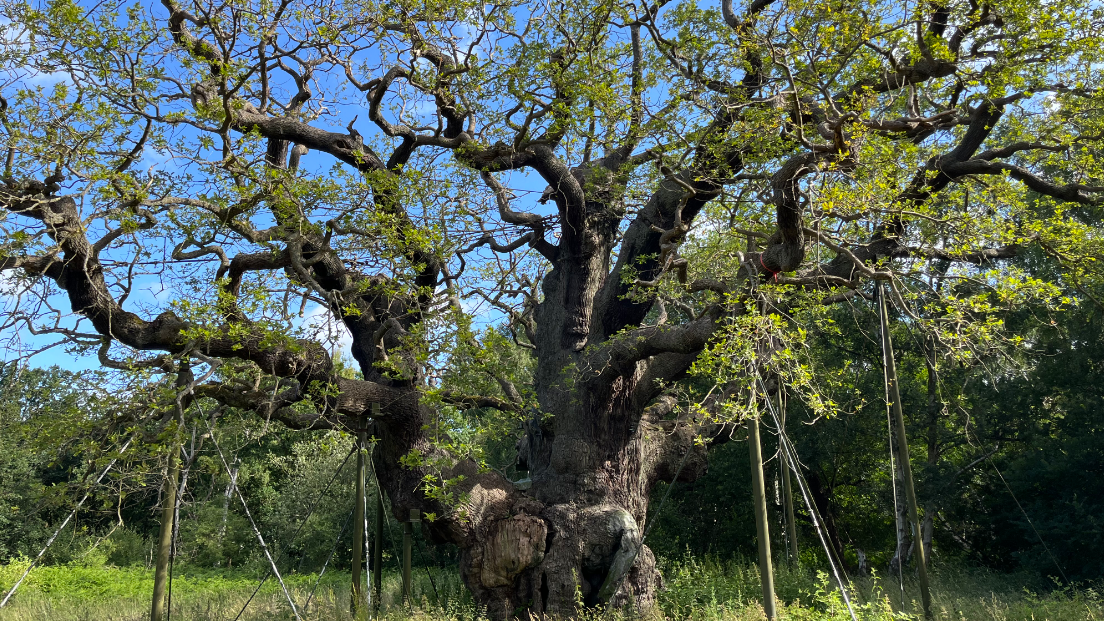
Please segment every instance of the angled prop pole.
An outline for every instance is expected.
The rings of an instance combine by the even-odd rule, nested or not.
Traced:
[[[364,552],[365,534],[364,530],[366,497],[365,490],[366,453],[367,433],[363,428],[357,431],[357,470],[355,486],[353,553],[351,575],[352,582],[351,597],[351,610],[354,616],[358,615],[363,608],[365,595],[363,586],[362,573],[364,562]]]
[[[777,618],[774,591],[773,570],[771,557],[764,474],[758,416],[748,419],[749,441],[749,453],[751,461],[753,498],[754,503],[759,559],[763,597],[763,608],[768,620]]]
[[[877,289],[884,362],[892,409],[896,425],[896,436],[898,448],[898,461],[902,474],[910,520],[913,527],[919,579],[922,603],[926,619],[932,619],[931,600],[924,548],[922,544],[922,536],[918,513],[918,506],[908,447],[907,436],[889,327],[883,286],[879,280]]]

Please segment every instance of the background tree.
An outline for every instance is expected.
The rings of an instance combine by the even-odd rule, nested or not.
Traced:
[[[924,2],[904,9],[895,3],[789,0],[703,8],[690,3],[614,4],[291,2],[120,4],[4,3],[2,124],[5,129],[3,270],[13,273],[7,329],[54,335],[97,353],[106,367],[194,373],[178,399],[211,399],[299,429],[371,428],[377,469],[397,517],[418,510],[433,536],[460,546],[462,575],[476,597],[498,618],[525,609],[558,613],[573,609],[577,589],[593,605],[603,584],[616,587],[613,603],[651,604],[659,579],[652,554],[640,541],[653,484],[703,472],[705,437],[719,434],[760,375],[814,388],[782,333],[815,325],[818,304],[859,298],[870,279],[905,282],[945,260],[944,278],[973,286],[934,291],[929,332],[936,344],[965,356],[1000,334],[997,309],[1060,295],[1056,287],[999,262],[1034,246],[1063,259],[1066,271],[1082,270],[1097,229],[1083,217],[1099,204],[1099,13],[1081,2]],[[481,464],[438,404],[509,414],[526,424],[517,465],[530,473],[528,490]],[[491,381],[448,385],[440,372],[458,352]],[[490,352],[505,334],[532,354],[533,365],[506,365]],[[473,301],[493,310],[503,329],[479,333],[467,318]],[[328,347],[344,332],[361,376],[342,371]],[[692,371],[700,385],[681,409],[668,390]],[[818,413],[834,406],[810,389],[806,397]],[[311,308],[328,319],[314,329],[301,318]]]

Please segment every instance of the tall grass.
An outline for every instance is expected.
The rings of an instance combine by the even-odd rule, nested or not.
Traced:
[[[1045,589],[1025,576],[1000,574],[983,569],[943,567],[932,571],[933,609],[940,621],[1104,621],[1104,600],[1095,586]],[[7,608],[0,610],[0,621],[143,621],[148,618],[153,572],[140,567],[124,568],[71,564],[36,568]],[[764,619],[758,569],[752,562],[688,557],[662,562],[667,587],[660,595],[658,608],[648,616],[653,619],[716,621]],[[250,572],[179,569],[174,573],[172,618],[191,621],[230,621],[241,611],[260,577]],[[425,571],[417,571],[412,589],[416,606],[410,610],[401,604],[401,577],[396,573],[386,573],[383,580],[383,620],[472,621],[484,618],[454,571],[433,571],[436,593]],[[834,581],[822,572],[782,565],[775,570],[780,618],[798,621],[849,621],[851,617]],[[851,580],[848,590],[856,617],[863,621],[901,621],[922,618],[915,581],[906,579],[903,597],[896,580],[877,576]],[[306,603],[318,577],[312,574],[292,574],[285,579],[304,621],[354,621],[349,609],[349,574],[333,571],[321,580],[308,608]],[[295,619],[280,586],[270,578],[240,618],[244,621]],[[0,592],[6,592],[26,567],[23,561],[0,566]],[[611,621],[624,615],[580,614],[595,621]]]
[[[1045,585],[1029,575],[1000,574],[983,568],[937,567],[931,572],[932,607],[935,618],[944,621],[1104,621],[1104,600],[1097,585],[1044,589]],[[723,561],[711,558],[698,559],[688,556],[663,566],[668,586],[658,599],[665,618],[675,620],[713,621],[745,619],[764,619],[761,605],[762,595],[757,564],[741,560]],[[851,615],[836,582],[823,572],[783,564],[775,568],[775,583],[780,617],[784,619],[827,621],[850,621]],[[852,610],[860,621],[885,621],[923,618],[918,584],[907,573],[903,587],[894,576],[852,577],[846,584]]]
[[[150,598],[153,588],[153,572],[141,567],[88,566],[75,564],[39,567],[33,570],[8,606],[0,610],[0,621],[144,621],[149,618]],[[277,581],[270,577],[245,607],[261,576],[249,572],[184,569],[176,568],[172,583],[172,618],[191,621],[233,620],[244,609],[241,621],[294,619],[287,598]],[[385,618],[469,619],[477,617],[475,604],[455,571],[441,571],[434,569],[432,583],[424,569],[414,575],[412,595],[416,605],[412,612],[401,604],[401,574],[386,571],[382,580],[382,606]],[[346,572],[327,572],[319,582],[317,574],[292,574],[283,578],[304,620],[353,621],[350,611],[350,575]],[[5,593],[27,566],[25,562],[14,562],[0,567],[0,593]]]

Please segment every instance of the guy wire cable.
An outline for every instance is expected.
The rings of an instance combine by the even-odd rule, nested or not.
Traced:
[[[895,555],[898,560],[898,579],[901,597],[902,607],[904,606],[906,597],[903,583],[904,561],[904,544],[898,522],[900,508],[897,490],[897,473],[893,448],[893,425],[890,404],[887,351],[885,345],[885,338],[883,334],[881,340],[884,392],[884,398],[886,406],[888,438],[888,448],[890,463],[890,478],[893,495],[894,508],[893,525],[895,533],[896,547]],[[884,295],[884,290],[881,286],[876,289],[878,295]],[[879,322],[879,332],[881,332],[881,322]]]
[[[47,541],[36,557],[12,587],[0,603],[0,609],[5,606],[30,572],[36,565],[76,513],[91,494],[94,486],[99,484],[118,460],[118,456],[112,459],[92,485],[54,533]],[[132,434],[131,436],[119,451],[119,455],[126,451],[137,434]]]
[[[329,489],[332,484],[356,450],[355,446],[349,453],[309,509],[306,515],[289,540],[278,558],[282,560],[290,546]],[[272,561],[273,566],[262,578],[235,618],[235,621],[239,619],[265,582],[275,569],[276,561]],[[215,438],[214,432],[209,423],[205,421],[212,441],[216,448],[224,467],[229,471],[229,467]],[[238,494],[244,508],[248,511],[239,490]],[[290,604],[290,594],[285,592],[288,596]],[[299,612],[295,611],[297,618]],[[292,603],[294,612],[294,604]]]
[[[396,560],[400,559],[400,555],[397,548],[397,540],[392,530],[390,523],[385,514],[384,521],[387,527],[388,535]],[[383,499],[382,488],[379,483],[374,466],[374,460],[369,460],[372,479],[376,486],[379,502],[383,503]],[[429,572],[428,567],[423,567],[429,577],[432,589],[438,602],[442,601],[441,600],[431,573]],[[413,584],[411,584],[411,597],[413,600]],[[376,606],[382,606],[382,601],[379,601]],[[382,563],[379,571],[382,573]],[[421,558],[424,566],[424,557]]]
[[[790,440],[781,427],[780,420],[770,399],[766,399],[769,410],[779,432],[779,437],[784,448],[783,452],[797,479],[816,531],[828,558],[829,563],[849,613],[853,621],[858,621],[852,606],[843,580],[830,551],[818,517],[818,513],[810,498],[804,476],[797,467],[796,452]],[[756,374],[756,378],[763,390],[764,394],[768,394],[766,387],[760,375]]]
[[[276,577],[297,621],[302,621],[298,610],[290,593],[279,572],[270,550],[254,520],[243,495],[239,488],[236,492],[245,514],[271,568],[270,572],[276,575]],[[212,442],[217,450],[224,468],[229,472],[229,467],[208,423]],[[267,578],[267,573],[258,585],[257,591]],[[236,621],[244,611],[244,606],[235,619]],[[252,595],[246,603],[246,607],[254,596]]]
[[[1037,538],[1067,584],[1071,583],[1070,582],[1057,559],[1044,540],[1008,483],[989,455],[985,455],[985,459],[997,474]],[[975,435],[975,439],[981,444],[980,438]],[[969,438],[969,431],[967,431],[967,438]]]
[[[1034,533],[1052,561],[1068,585],[1070,582],[1054,554],[1053,554],[1023,507],[1002,474],[993,462],[990,457],[986,456],[986,459],[997,474]]]
[[[424,547],[431,556],[435,564],[437,564],[437,560],[431,549],[426,545],[420,539],[416,539],[417,543],[416,549],[428,577],[436,599],[439,606],[443,605],[437,589],[433,575],[429,568],[429,563],[426,563],[425,556],[423,555],[422,548]]]
[[[333,547],[325,560],[313,587],[302,609],[304,613],[306,613],[323,576],[329,564],[336,552],[352,518],[355,512],[355,507],[350,513],[336,539]]]
[[[282,560],[297,536],[322,499],[328,491],[330,487],[356,450],[354,448],[349,454],[335,472],[321,493],[316,499],[309,509],[306,515],[291,537],[286,543],[277,561]],[[235,618],[235,621],[239,619],[265,582],[272,573],[270,568],[262,578]],[[212,432],[212,440],[214,443],[214,437]]]

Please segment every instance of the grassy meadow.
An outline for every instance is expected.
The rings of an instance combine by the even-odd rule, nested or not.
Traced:
[[[7,607],[0,609],[0,621],[142,621],[148,618],[153,571],[140,567],[122,568],[74,564],[36,568]],[[980,569],[936,568],[933,578],[933,601],[937,620],[1058,621],[1104,620],[1104,600],[1092,585],[1075,588],[1024,588],[1024,576],[999,574]],[[657,609],[647,616],[656,619],[715,621],[762,619],[758,570],[751,562],[688,558],[662,563],[667,582]],[[193,621],[233,620],[256,587],[258,574],[242,571],[200,571],[179,568],[173,573],[172,618]],[[393,572],[383,577],[383,618],[434,621],[482,619],[454,571],[433,571],[436,593],[425,570],[419,570],[415,577],[413,610],[400,604],[401,579]],[[838,591],[823,573],[780,567],[775,574],[781,619],[817,621],[843,621],[852,618]],[[852,609],[860,621],[921,619],[917,585],[906,581],[903,597],[898,582],[875,577],[852,580],[850,587]],[[319,582],[314,574],[292,574],[285,580],[303,620],[350,621],[348,573],[328,572]],[[243,621],[295,619],[280,586],[271,578],[259,591],[241,617]],[[5,593],[27,565],[16,561],[0,567],[0,587]],[[583,614],[602,621],[623,615]]]

